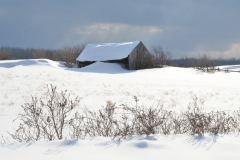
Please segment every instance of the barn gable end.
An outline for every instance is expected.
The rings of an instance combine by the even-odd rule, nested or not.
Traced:
[[[152,59],[152,55],[151,54],[142,42],[140,42],[133,50],[130,54],[129,57],[129,69],[132,70],[145,69],[153,67]]]

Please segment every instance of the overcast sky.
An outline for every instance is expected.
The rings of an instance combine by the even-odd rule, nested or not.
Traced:
[[[141,40],[149,49],[151,45],[158,45],[171,51],[176,59],[188,55],[194,55],[204,53],[209,54],[213,57],[235,57],[240,58],[240,0],[0,0],[0,47],[5,46],[27,48],[43,48],[50,49],[89,43],[125,42]]]

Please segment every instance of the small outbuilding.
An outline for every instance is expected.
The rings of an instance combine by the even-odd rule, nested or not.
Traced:
[[[98,61],[103,62],[116,63],[120,63],[125,65],[125,67],[131,70],[144,69],[151,68],[153,65],[152,60],[152,56],[148,50],[145,46],[141,41],[136,41],[132,42],[114,43],[92,44],[88,44],[76,60],[77,60],[77,65],[79,68],[84,67]]]

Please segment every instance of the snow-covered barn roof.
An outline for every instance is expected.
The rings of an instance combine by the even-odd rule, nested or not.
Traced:
[[[92,44],[88,44],[83,51],[79,56],[77,59],[79,61],[99,61],[116,60],[126,58],[132,51],[140,42],[141,41],[136,41],[132,42],[114,43]]]

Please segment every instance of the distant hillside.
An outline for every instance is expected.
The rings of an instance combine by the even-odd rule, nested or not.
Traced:
[[[186,67],[186,68],[191,67],[195,67],[195,65],[194,65],[198,59],[192,58],[184,58],[180,59],[173,59],[171,62],[171,66]],[[212,59],[213,62],[214,60],[215,66],[230,65],[239,65],[240,63],[240,59],[233,58],[227,59],[220,58],[216,59]]]

